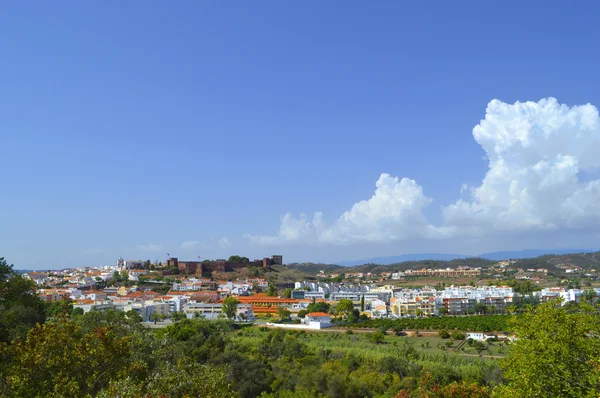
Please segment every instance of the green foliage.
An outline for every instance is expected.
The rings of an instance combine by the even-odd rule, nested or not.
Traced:
[[[286,333],[280,329],[275,329],[268,334],[259,345],[259,351],[262,357],[263,357],[267,360],[276,360],[283,357],[290,358],[299,358],[303,356],[306,348],[302,343],[298,342],[296,337]]]
[[[432,398],[485,398],[490,397],[490,388],[478,386],[477,383],[469,383],[462,381],[453,381],[445,385],[436,380],[436,376],[426,372],[419,380],[419,386],[414,396]],[[407,391],[403,389],[397,397],[398,398],[410,397],[412,395]]]
[[[235,297],[231,296],[230,296],[226,298],[225,299],[222,304],[222,311],[229,319],[233,319],[237,312],[237,307],[238,309],[239,302]]]
[[[418,318],[386,319],[371,319],[363,321],[357,324],[357,327],[366,328],[376,328],[383,326],[392,329],[397,326],[403,329],[436,330],[444,329],[449,330],[469,331],[492,332],[508,331],[510,328],[508,321],[516,316],[506,315],[501,315],[463,316],[453,316]],[[516,315],[517,318],[522,315]]]
[[[597,397],[600,392],[600,323],[600,317],[593,307],[582,304],[579,312],[570,312],[554,301],[542,305],[518,319],[515,324],[515,331],[518,338],[512,345],[509,357],[500,364],[508,383],[494,391],[494,397],[529,397],[538,396],[583,397]]]
[[[369,334],[369,339],[372,343],[377,344],[381,344],[384,342],[385,338],[385,333],[380,330],[378,330]]]
[[[323,302],[313,302],[307,306],[307,310],[305,310],[309,313],[316,312],[320,312],[329,313],[330,307],[329,303]]]
[[[233,255],[229,257],[228,262],[235,263],[248,263],[249,261],[250,260],[246,257],[244,257],[237,255]]]
[[[348,323],[352,324],[358,322],[360,318],[360,311],[357,309],[353,309],[348,315]]]
[[[186,314],[183,312],[173,312],[170,317],[174,322],[177,322],[181,320],[186,319]]]
[[[166,365],[150,377],[146,385],[136,383],[130,379],[126,379],[115,382],[96,396],[100,398],[137,398],[141,396],[148,398],[160,398],[164,397],[175,398],[197,397],[230,398],[237,397],[236,393],[232,390],[227,380],[227,373],[226,368],[208,365],[203,365],[187,361],[179,361],[174,366]]]
[[[460,332],[456,330],[452,332],[450,336],[453,340],[463,340],[467,337],[466,336],[465,334]]]
[[[337,313],[339,314],[348,315],[353,310],[354,306],[352,301],[347,299],[341,299],[337,304],[335,307]]]
[[[291,316],[291,312],[285,308],[281,306],[279,306],[277,310],[278,315],[281,321],[282,320],[289,320]]]
[[[291,294],[293,289],[289,288],[286,288],[283,292],[282,297],[285,298],[291,298]]]
[[[9,346],[0,347],[1,357],[8,356],[10,360],[4,371],[4,381],[7,387],[6,397],[81,397],[98,392],[109,384],[111,380],[123,376],[133,369],[133,364],[130,360],[131,348],[131,337],[119,337],[110,327],[98,328],[86,334],[77,324],[63,317],[58,323],[39,325],[30,331],[25,340]]]
[[[44,322],[46,315],[46,307],[44,303],[37,295],[35,291],[35,284],[30,280],[17,273],[13,270],[13,266],[8,264],[3,257],[0,257],[0,342],[5,342],[20,338],[24,338],[27,332],[38,323]]]
[[[303,318],[307,315],[308,311],[306,310],[300,310],[297,314],[297,315],[299,318]]]
[[[277,289],[274,285],[270,283],[266,292],[267,296],[271,296],[273,297],[277,296]]]
[[[535,284],[529,280],[518,280],[514,279],[507,282],[508,285],[512,287],[514,292],[521,295],[528,295],[536,291],[541,290],[540,286]]]
[[[443,329],[440,329],[438,332],[439,336],[444,339],[446,339],[450,338],[450,334],[447,330]]]
[[[46,304],[45,309],[45,313],[46,317],[56,317],[62,315],[69,315],[73,310],[72,300],[59,300],[61,301],[56,301]]]

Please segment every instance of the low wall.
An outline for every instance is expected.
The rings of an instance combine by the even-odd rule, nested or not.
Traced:
[[[330,326],[332,325],[326,324],[322,324],[319,322],[309,322],[309,324],[285,324],[271,323],[267,323],[267,326],[274,327],[291,329],[308,330],[319,330]]]

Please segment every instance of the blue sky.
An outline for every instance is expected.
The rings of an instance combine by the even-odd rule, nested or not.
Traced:
[[[164,259],[167,252],[182,258],[218,258],[237,253],[257,258],[280,252],[287,261],[332,261],[417,252],[476,253],[523,248],[597,247],[600,218],[597,176],[600,165],[592,152],[600,142],[597,108],[600,103],[597,6],[594,2],[326,2],[177,2],[177,6],[148,1],[60,2],[4,4],[0,19],[0,254],[21,269],[110,264],[118,257]]]

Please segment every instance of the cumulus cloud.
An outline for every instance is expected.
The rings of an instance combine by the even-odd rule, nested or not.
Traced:
[[[327,224],[321,212],[316,212],[310,220],[304,213],[297,217],[292,214],[288,213],[282,217],[278,234],[273,236],[266,236],[246,234],[247,238],[254,243],[266,244],[289,243],[335,243],[340,244],[356,242],[386,242],[404,239],[411,237],[436,237],[444,234],[444,230],[428,224],[422,212],[425,207],[429,206],[432,200],[424,195],[422,187],[413,180],[406,178],[400,179],[385,173],[377,179],[375,192],[371,198],[355,203],[349,210],[345,212],[331,225]]]
[[[227,237],[222,237],[217,242],[220,247],[226,249],[224,248],[228,248],[232,247],[232,244]]]
[[[415,238],[435,238],[482,237],[510,231],[551,231],[567,229],[596,227],[600,225],[600,119],[598,109],[590,104],[568,107],[551,97],[540,101],[509,104],[495,99],[488,104],[485,116],[473,130],[473,137],[485,152],[488,169],[482,182],[474,186],[463,184],[459,188],[461,199],[442,208],[443,224],[438,226],[431,225],[423,214],[423,210],[432,203],[432,199],[424,195],[422,187],[413,180],[380,174],[373,197],[356,203],[331,224],[327,224],[322,213],[318,212],[310,218],[303,214],[296,216],[288,212],[282,217],[278,233],[271,236],[245,235],[252,243],[269,244],[302,242],[309,243],[389,242]]]
[[[509,104],[494,100],[489,103],[485,117],[473,130],[473,136],[485,151],[490,166],[481,185],[465,188],[468,197],[443,208],[444,223],[457,227],[457,231],[469,231],[477,233],[499,230],[549,230],[584,227],[598,224],[600,220],[600,180],[592,178],[600,169],[600,121],[597,108],[589,104],[570,107],[560,104],[553,97],[541,101]]]
[[[189,240],[181,243],[180,247],[183,249],[187,249],[202,248],[204,247],[200,241],[194,240]]]
[[[149,252],[160,252],[164,250],[162,245],[156,244],[147,244],[145,245],[138,245],[136,246],[138,250]]]

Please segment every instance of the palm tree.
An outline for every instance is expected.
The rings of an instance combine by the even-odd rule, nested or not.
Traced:
[[[161,318],[161,317],[158,313],[154,312],[153,312],[150,317],[150,320],[153,320],[156,325],[157,321],[157,320]]]

